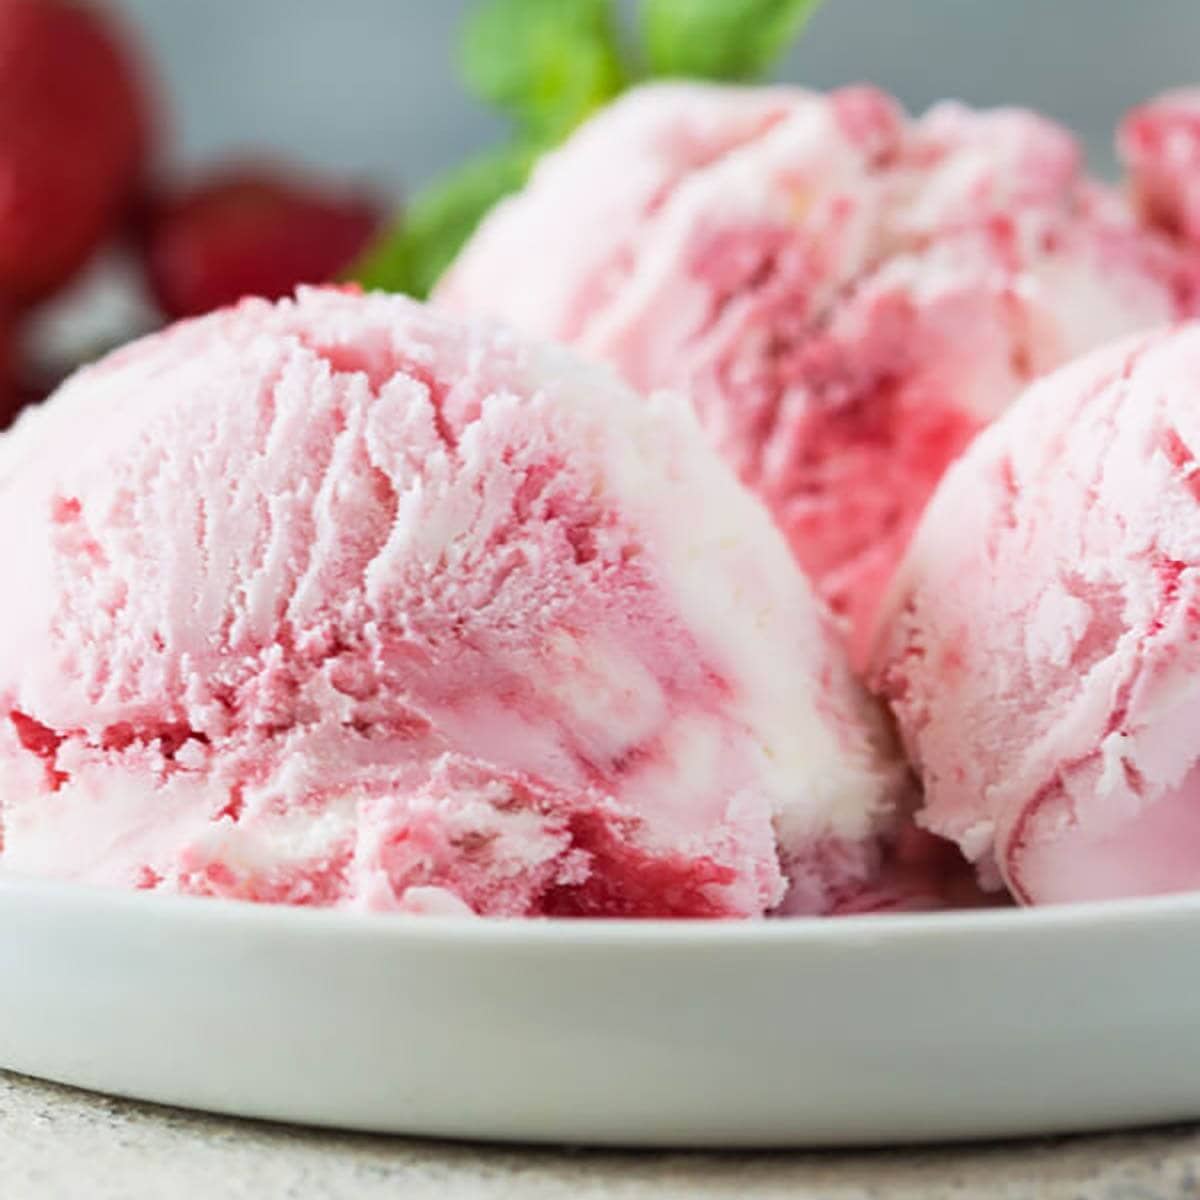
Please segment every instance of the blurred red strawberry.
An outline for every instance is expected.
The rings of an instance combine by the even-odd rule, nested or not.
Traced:
[[[9,312],[0,311],[0,429],[6,428],[24,402],[23,389],[19,380],[16,341],[16,323]]]
[[[196,315],[251,295],[275,298],[289,293],[298,283],[329,282],[351,264],[380,228],[386,211],[370,198],[280,168],[230,165],[185,189],[166,193],[151,201],[141,233],[149,285],[165,315],[172,318]]]
[[[42,400],[52,388],[53,381],[42,377],[28,360],[23,343],[24,323],[22,315],[10,308],[0,308],[0,430],[6,429],[26,405]]]
[[[140,180],[150,139],[149,104],[140,73],[118,31],[101,10],[66,0],[0,0],[0,292],[10,304],[25,305],[54,291],[80,267],[118,219]]]

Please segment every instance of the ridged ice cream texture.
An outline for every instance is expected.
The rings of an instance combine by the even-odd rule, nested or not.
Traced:
[[[770,520],[709,449],[685,400],[635,394],[610,371],[487,325],[461,321],[400,298],[322,288],[274,305],[254,300],[136,342],[79,373],[0,441],[0,552],[10,571],[0,632],[0,866],[9,871],[100,883],[298,903],[498,914],[755,915],[773,909],[826,912],[869,884],[877,865],[876,839],[905,776],[877,711],[852,677],[811,593]]]
[[[1200,324],[1193,323],[1105,347],[1038,382],[951,468],[926,512],[884,609],[872,670],[875,685],[888,697],[926,790],[921,823],[958,843],[994,884],[1001,880],[1024,902],[1049,902],[1163,893],[1200,887],[1200,386]]]
[[[912,120],[885,94],[862,86],[821,95],[791,87],[750,88],[670,82],[637,88],[584,125],[563,148],[541,160],[525,190],[491,213],[434,293],[445,309],[490,314],[535,335],[564,340],[613,365],[639,390],[674,386],[690,394],[712,444],[767,506],[820,593],[845,620],[854,659],[861,661],[878,601],[930,494],[948,463],[1038,375],[1114,337],[1148,328],[1194,308],[1196,259],[1138,221],[1121,194],[1087,178],[1073,136],[1053,122],[1018,108],[977,111],[947,102]]]

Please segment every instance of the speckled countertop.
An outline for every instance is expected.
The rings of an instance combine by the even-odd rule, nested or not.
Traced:
[[[7,1200],[320,1200],[437,1197],[446,1200],[636,1198],[842,1200],[1185,1200],[1200,1196],[1200,1127],[1000,1145],[861,1153],[707,1155],[595,1152],[493,1147],[324,1133],[203,1116],[102,1098],[0,1072],[0,1196]]]

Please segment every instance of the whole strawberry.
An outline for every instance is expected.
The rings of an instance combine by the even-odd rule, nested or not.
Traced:
[[[275,298],[289,293],[297,284],[325,282],[335,278],[357,258],[379,229],[384,211],[370,199],[276,167],[230,165],[189,187],[152,200],[142,228],[144,257],[151,290],[168,318],[196,315],[251,295]]]
[[[150,131],[149,105],[139,72],[119,34],[101,10],[67,0],[0,0],[0,295],[8,305],[26,306],[58,288],[80,267],[120,217],[138,184],[145,163]]]

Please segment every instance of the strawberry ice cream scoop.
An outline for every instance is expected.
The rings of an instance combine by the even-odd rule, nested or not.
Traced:
[[[1097,351],[1034,385],[948,472],[924,517],[884,609],[871,678],[889,700],[926,789],[922,823],[959,844],[994,884],[1002,879],[1022,902],[1050,902],[1148,894],[1200,887],[1200,406],[1200,325],[1192,324]]]
[[[118,885],[306,904],[505,914],[725,916],[841,907],[875,882],[876,838],[903,777],[875,707],[853,681],[808,589],[769,519],[709,449],[685,402],[636,396],[606,370],[397,298],[310,289],[291,302],[250,301],[135,343],[80,373],[0,442],[0,550],[12,573],[0,629],[0,806],[5,870]]]
[[[1174,317],[1188,303],[1194,266],[1168,239],[1142,229],[1122,199],[1082,176],[1078,148],[1066,130],[1020,109],[977,112],[945,103],[915,122],[873,88],[850,88],[823,96],[795,89],[668,84],[640,88],[606,110],[540,163],[524,193],[501,204],[484,223],[435,293],[444,308],[492,314],[536,334],[566,340],[613,364],[640,390],[667,385],[688,391],[712,443],[768,508],[819,591],[846,620],[855,657],[860,658],[875,605],[925,503],[949,461],[1036,376],[1094,344]]]
[[[1118,138],[1119,149],[1128,171],[1132,195],[1147,221],[1192,243],[1200,243],[1200,88],[1185,88],[1167,92],[1133,109],[1123,121]]]

